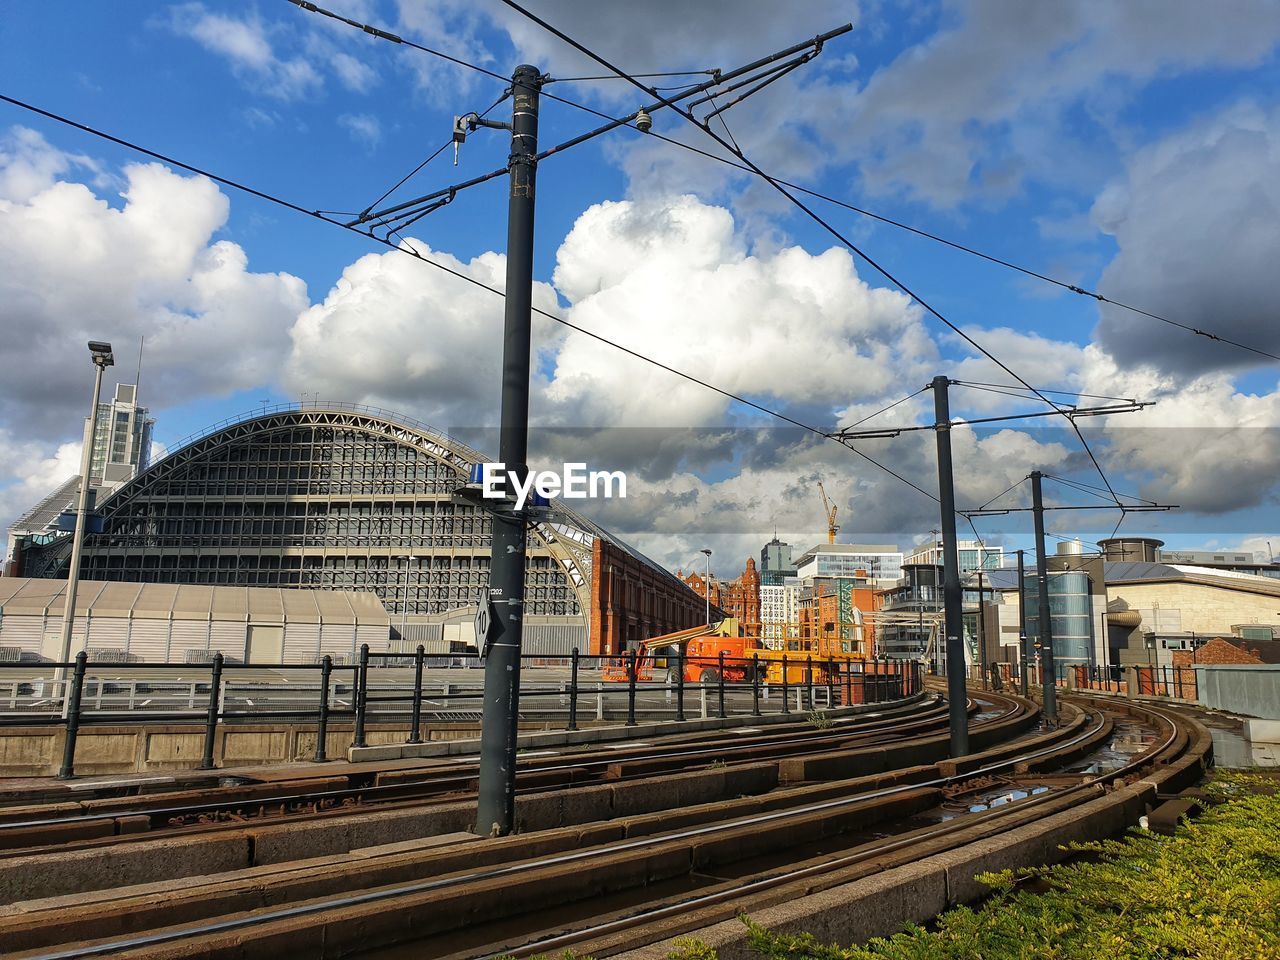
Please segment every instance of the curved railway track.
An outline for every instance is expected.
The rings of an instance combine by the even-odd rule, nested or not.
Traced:
[[[0,808],[0,858],[54,845],[124,838],[132,842],[141,838],[235,829],[247,823],[322,816],[334,817],[437,801],[455,801],[474,797],[479,764],[466,757],[355,776],[372,782],[316,788],[314,779],[86,801],[69,810],[67,806]],[[928,699],[834,720],[830,729],[820,730],[803,721],[777,725],[766,731],[748,727],[710,735],[680,736],[657,744],[615,744],[609,748],[557,752],[557,756],[531,755],[520,759],[517,777],[518,794],[526,796],[593,783],[626,781],[715,764],[726,766],[760,762],[834,749],[893,744],[946,729],[946,705]],[[982,699],[993,708],[974,722],[975,730],[1017,714],[1022,708],[1014,699],[984,694]],[[979,710],[979,703],[970,701],[971,715]]]
[[[0,916],[0,951],[15,958],[126,957],[402,957],[464,958],[526,956],[572,947],[605,957],[848,881],[850,875],[887,868],[1026,824],[1102,796],[1111,785],[1175,763],[1193,739],[1184,720],[1166,711],[1144,707],[1141,719],[1155,740],[1139,757],[1102,775],[1064,778],[1043,771],[1087,756],[1111,735],[1113,718],[1090,699],[1063,700],[1067,722],[1055,730],[1021,733],[1036,717],[1029,705],[1011,696],[974,694],[998,709],[972,723],[987,751],[960,760],[920,760],[946,734],[903,730],[942,722],[941,716],[866,717],[866,728],[810,732],[808,750],[781,749],[765,760],[725,751],[782,747],[782,732],[744,743],[664,744],[666,752],[632,751],[592,759],[617,776],[635,776],[639,787],[671,791],[661,806],[588,822],[489,840],[460,835],[440,837],[438,846],[355,859],[338,857],[193,879],[163,891],[134,888],[86,897],[81,905],[54,901],[25,905],[21,915]],[[753,771],[773,765],[777,774],[773,790],[680,806],[681,775],[644,768],[677,762],[683,747],[687,764]],[[998,777],[1029,787],[1024,797],[924,826],[912,819]],[[538,758],[537,770],[577,769],[578,759]],[[573,791],[539,787],[546,800],[573,797]],[[1033,795],[1030,784],[1049,781],[1053,789]]]

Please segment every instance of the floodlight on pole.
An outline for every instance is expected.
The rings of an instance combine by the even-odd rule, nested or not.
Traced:
[[[99,341],[89,341],[88,346],[95,369],[95,379],[88,423],[85,431],[81,462],[80,486],[68,573],[68,579],[62,628],[60,664],[67,664],[71,656],[71,646],[84,532],[86,528],[93,453],[96,437],[97,416],[103,372],[105,368],[114,364],[114,357],[110,343]],[[63,684],[63,716],[67,713],[69,702],[69,690],[66,682],[66,666],[58,666],[55,678]]]

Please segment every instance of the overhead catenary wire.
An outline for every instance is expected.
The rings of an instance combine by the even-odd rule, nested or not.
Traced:
[[[446,150],[455,141],[451,137],[417,165],[407,174],[389,188],[376,199],[366,205],[363,212],[366,213],[382,202],[423,169]],[[509,87],[487,108],[476,116],[484,118],[510,95]],[[353,216],[359,216],[353,212]]]
[[[766,176],[747,162],[741,162],[651,130],[645,135],[768,181],[882,223],[1082,296],[1176,327],[1192,334],[1232,346],[1271,360],[1280,361],[1280,355],[1153,312],[1068,281],[1060,279],[893,218],[779,177]],[[412,48],[505,83],[509,82],[509,78],[475,64],[418,43],[377,27],[348,18],[303,0],[286,0],[302,9],[334,19],[373,36]],[[601,118],[614,120],[609,114],[586,105],[544,90],[542,96]],[[586,80],[621,79],[634,82],[632,75],[615,72],[611,77],[569,78]],[[665,87],[640,87],[656,96]],[[717,70],[690,71],[690,74],[716,75]],[[678,71],[671,75],[686,75]]]
[[[654,78],[684,76],[706,75],[715,76],[719,71],[715,69],[702,69],[700,70],[656,72],[634,74],[633,76],[644,78]],[[550,76],[544,79],[544,83],[563,82],[599,81],[623,79],[611,74],[607,75],[569,77],[556,77]]]
[[[893,402],[869,415],[863,417],[848,426],[847,430],[857,426],[893,409],[930,390],[931,386],[926,386],[914,392]]]
[[[407,244],[399,244],[333,219],[301,205],[91,126],[0,92],[0,100],[48,119],[181,169],[206,177],[212,181],[318,221],[370,240],[418,260],[499,297],[506,297],[503,291],[424,255]],[[824,439],[830,439],[826,431],[667,364],[549,312],[533,307],[534,313],[637,359],[757,411]],[[865,461],[934,501],[937,497],[875,458],[847,444],[842,445]]]
[[[1040,392],[1046,394],[1069,396],[1084,399],[1092,399],[1131,403],[1136,402],[1135,398],[1092,394],[1073,391],[1039,388]],[[991,392],[996,392],[1000,390],[1007,390],[1020,391],[1016,395],[1026,397],[1026,388],[1010,385],[958,380],[952,380],[950,384]]]
[[[1105,498],[1100,490],[1089,485],[1070,479],[1044,473],[1044,478],[1103,499]],[[1121,495],[1150,505],[1156,505],[1156,502],[1130,494]]]
[[[1032,391],[1049,406],[1056,406],[958,325],[951,321],[902,281],[789,191],[741,152],[737,151],[707,125],[701,124],[693,114],[629,76],[621,69],[513,0],[500,0],[507,6],[574,48],[630,82],[641,90],[649,93],[691,123],[699,126],[723,148],[729,150],[791,203],[900,290],[1006,373]],[[1072,428],[1102,481],[1110,489],[1110,481],[1077,424],[1068,417]],[[1120,500],[1111,492],[1118,506]]]

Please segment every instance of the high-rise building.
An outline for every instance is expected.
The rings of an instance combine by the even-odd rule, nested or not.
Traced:
[[[802,582],[798,577],[789,576],[777,584],[766,585],[762,582],[760,589],[761,602],[762,640],[766,646],[775,649],[783,649],[787,640],[799,640],[799,601]]]
[[[155,421],[149,417],[149,411],[137,404],[137,387],[133,384],[117,384],[113,401],[99,403],[96,412],[93,449],[90,470],[90,510],[112,492],[145,470],[148,465],[152,433]],[[4,566],[5,574],[12,575],[22,566],[22,551],[28,547],[38,547],[53,540],[70,529],[67,525],[76,509],[80,488],[80,476],[76,475],[66,479],[46,497],[23,514],[9,527]],[[89,420],[84,418],[84,435],[87,440]]]
[[[792,549],[790,544],[778,540],[776,535],[761,550],[760,578],[762,588],[780,586],[788,578],[795,577],[797,572],[795,564],[792,559]]]
[[[133,384],[117,384],[113,401],[99,403],[97,408],[93,454],[90,471],[91,483],[95,486],[110,491],[129,481],[148,467],[150,446],[155,421],[149,417],[149,410],[137,404],[137,386]]]

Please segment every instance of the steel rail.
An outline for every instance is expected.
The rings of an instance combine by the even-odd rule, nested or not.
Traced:
[[[428,772],[446,773],[450,776],[407,783],[361,786],[297,794],[288,794],[164,807],[131,807],[99,813],[81,814],[22,821],[0,822],[0,837],[5,831],[102,822],[132,816],[145,816],[155,819],[230,812],[251,808],[283,806],[301,807],[329,800],[335,801],[383,793],[392,801],[414,799],[404,793],[475,778],[466,772],[478,764],[455,764]],[[575,769],[606,768],[611,765],[649,760],[696,758],[751,750],[798,741],[794,734],[779,733],[745,740],[726,741],[722,744],[688,749],[683,744],[664,744],[640,753],[599,755],[596,751],[584,752],[584,761],[550,764],[536,762],[524,767],[530,773],[558,772]],[[809,739],[816,749],[865,734],[884,732],[894,735],[919,729],[930,729],[943,715],[933,705],[914,714],[902,709],[860,715],[871,722],[822,733]],[[1007,712],[977,723],[983,725],[1005,719]],[[524,788],[526,794],[567,785],[562,784],[541,788]],[[909,721],[905,726],[890,730],[884,729],[905,719]],[[132,835],[134,839],[143,839],[149,834]]]
[[[360,906],[462,885],[509,877],[545,868],[580,863],[601,856],[640,850],[663,843],[701,838],[741,827],[779,822],[802,815],[833,810],[922,788],[963,781],[1073,746],[1097,734],[1105,727],[1106,719],[1099,711],[1096,724],[1068,741],[1018,755],[976,770],[923,782],[859,793],[855,795],[664,834],[658,834],[610,845],[476,872],[463,876],[416,882],[364,893],[331,898],[258,914],[221,920],[92,945],[81,945],[71,950],[33,955],[23,960],[67,960],[168,943],[217,933],[250,928],[277,921],[309,916],[332,910]],[[1026,804],[1011,805],[1025,810]]]
[[[659,906],[593,926],[504,949],[501,953],[477,955],[473,960],[498,960],[502,957],[519,957],[569,946],[611,933],[618,932],[723,903],[854,865],[964,829],[1053,801],[1057,801],[1127,775],[1138,768],[1150,764],[1177,739],[1179,728],[1172,718],[1157,709],[1143,706],[1170,723],[1171,732],[1161,747],[1149,749],[1126,765],[1064,789],[949,821],[934,828],[876,846],[872,849],[745,882],[737,881],[732,889],[719,891]],[[962,775],[968,779],[982,771]],[[664,930],[664,938],[672,933]]]

